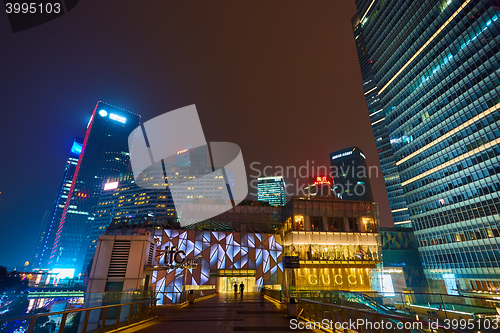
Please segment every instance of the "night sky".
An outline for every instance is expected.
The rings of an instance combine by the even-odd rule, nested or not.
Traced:
[[[321,1],[164,1],[84,0],[67,14],[51,22],[22,32],[12,34],[6,14],[0,13],[0,78],[1,82],[0,161],[0,266],[20,266],[26,260],[31,260],[44,212],[51,209],[61,182],[71,143],[76,136],[83,136],[92,111],[99,100],[140,114],[145,121],[170,110],[196,103],[207,141],[232,141],[241,147],[249,176],[256,174],[247,167],[253,162],[260,162],[262,166],[302,166],[308,160],[316,165],[329,165],[329,152],[356,145],[366,153],[368,164],[380,166],[365,102],[350,21],[356,10],[353,0]],[[392,226],[392,219],[382,175],[371,180],[375,199],[380,205],[381,226]]]

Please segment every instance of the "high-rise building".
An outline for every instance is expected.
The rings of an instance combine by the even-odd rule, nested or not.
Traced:
[[[262,177],[258,178],[258,201],[268,202],[271,206],[284,206],[286,203],[286,187],[285,182],[282,176],[277,176],[275,177]]]
[[[333,178],[333,188],[336,196],[343,200],[350,200],[374,202],[369,177],[375,168],[373,167],[369,169],[366,163],[366,157],[360,149],[356,147],[351,147],[349,148],[337,151],[330,154],[331,171],[331,175]]]
[[[34,268],[47,268],[48,261],[56,233],[56,229],[62,215],[64,208],[72,182],[77,163],[82,149],[83,142],[83,138],[76,138],[71,147],[69,157],[65,165],[62,183],[58,193],[52,210],[45,214],[40,230],[39,236],[31,266]]]
[[[362,30],[367,56],[372,67],[373,81],[380,104],[380,116],[385,122],[408,209],[424,266],[424,272],[431,288],[438,288],[449,293],[495,290],[500,287],[500,219],[498,214],[500,206],[500,75],[500,26],[498,0],[446,0],[390,1],[356,0],[359,20],[358,28]]]
[[[74,269],[76,274],[80,273],[83,266],[87,244],[87,236],[91,232],[100,192],[103,181],[108,176],[127,172],[129,168],[128,135],[139,125],[140,116],[102,102],[98,102],[92,114],[88,125],[81,152],[61,218],[58,225],[49,260],[49,268]]]
[[[367,49],[367,42],[365,38],[362,25],[360,24],[358,14],[352,20],[353,31],[363,82],[363,88],[373,132],[377,148],[389,201],[394,223],[395,224],[401,226],[411,227],[411,221],[409,217],[407,205],[404,197],[399,174],[397,168],[394,154],[389,137],[384,116],[383,108],[378,95],[378,88],[374,77],[375,73],[373,66],[373,61],[370,56]]]
[[[203,176],[213,172],[212,168],[207,166],[207,158],[206,147],[189,148],[178,151],[171,164],[164,161],[164,168],[151,168],[141,173],[141,187],[135,183],[133,172],[108,177],[101,186],[98,205],[91,230],[87,237],[87,247],[83,269],[85,271],[93,257],[98,238],[102,235],[114,220],[125,219],[141,219],[169,221],[172,227],[178,227],[178,220],[182,212],[177,211],[175,203],[183,202],[182,198],[192,199],[196,204],[204,200],[223,200],[226,188],[220,187],[214,187],[211,177],[203,182]],[[174,203],[169,186],[177,186],[176,192],[177,197]],[[189,180],[198,179],[197,185],[193,186]],[[229,171],[227,175],[230,181],[232,175]],[[205,195],[210,194],[210,199]]]

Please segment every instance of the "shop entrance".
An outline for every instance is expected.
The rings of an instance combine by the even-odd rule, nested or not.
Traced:
[[[219,283],[218,281],[219,288],[218,292],[223,293],[234,293],[234,284],[237,284],[239,293],[240,289],[240,285],[243,281],[245,287],[243,292],[256,292],[256,281],[255,277],[219,277]]]
[[[240,291],[239,287],[242,282],[245,285],[244,292],[257,292],[255,270],[214,270],[209,274],[213,277],[217,277],[217,293],[234,293],[234,284],[237,284],[238,288],[238,292]]]

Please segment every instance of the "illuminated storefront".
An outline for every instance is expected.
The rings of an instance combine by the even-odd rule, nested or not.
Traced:
[[[212,219],[190,226],[191,230],[182,229],[172,219],[135,219],[115,221],[109,226],[105,236],[98,238],[101,243],[110,235],[133,236],[120,241],[134,242],[134,237],[148,239],[151,245],[143,245],[147,252],[140,256],[144,274],[143,287],[156,291],[160,300],[158,304],[170,304],[178,302],[184,290],[212,288],[221,293],[233,293],[235,284],[244,284],[246,292],[258,292],[263,286],[274,289],[307,290],[336,290],[367,291],[380,290],[379,276],[380,272],[380,235],[378,231],[378,208],[375,203],[342,201],[332,197],[316,198],[307,199],[294,198],[283,207],[263,206],[259,203],[246,203]],[[284,255],[299,257],[300,268],[284,269]],[[107,270],[98,264],[93,264],[93,270],[102,270],[106,274]],[[99,257],[104,245],[98,244],[95,257]],[[115,276],[106,278],[116,284]]]
[[[380,240],[377,204],[368,202],[342,201],[327,197],[317,197],[310,200],[294,198],[284,207],[284,250],[286,256],[299,256],[300,268],[296,268],[287,273],[290,289],[303,290],[314,290],[331,289],[361,291],[379,290],[377,282],[379,276],[377,267],[380,263]]]

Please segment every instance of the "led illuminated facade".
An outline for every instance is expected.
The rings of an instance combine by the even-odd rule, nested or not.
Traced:
[[[278,176],[274,177],[262,177],[258,178],[258,201],[268,202],[270,204],[274,206],[284,206],[286,202],[286,186],[284,180],[282,176]]]
[[[359,22],[366,51],[372,65],[373,84],[376,89],[380,107],[379,118],[374,118],[385,122],[408,209],[424,266],[424,272],[432,288],[438,288],[449,293],[495,290],[500,287],[500,197],[500,127],[500,79],[498,75],[500,54],[500,23],[497,2],[492,0],[397,1],[356,0]]]
[[[366,163],[366,157],[362,151],[356,147],[352,147],[334,152],[330,154],[331,172],[333,179],[333,188],[336,196],[342,200],[373,201],[373,197],[369,178],[372,173],[376,176],[377,169],[373,167],[369,169]]]
[[[92,114],[88,125],[81,152],[68,193],[68,198],[65,202],[61,217],[55,230],[55,237],[49,259],[49,268],[68,269],[75,269],[75,274],[79,274],[82,270],[87,244],[87,237],[91,232],[102,184],[108,176],[127,172],[129,165],[128,136],[132,130],[138,126],[140,117],[134,114],[102,102],[98,102]]]
[[[130,279],[125,279],[128,270],[134,271],[134,283],[140,283],[135,288],[142,290],[150,288],[156,292],[161,304],[171,304],[177,302],[185,290],[214,288],[221,293],[233,293],[233,284],[244,282],[246,292],[256,292],[263,286],[279,290],[288,285],[291,290],[333,290],[372,291],[380,289],[377,266],[380,262],[380,236],[378,232],[378,208],[376,203],[349,201],[342,201],[335,198],[323,198],[305,199],[294,198],[283,207],[266,206],[258,202],[247,201],[216,217],[182,229],[179,224],[170,219],[153,217],[115,219],[108,227],[104,236],[99,237],[89,278],[92,292],[109,291],[112,285],[120,290],[130,287]],[[128,264],[120,269],[108,270],[115,252],[119,261],[125,258],[118,255],[124,251],[129,251]],[[285,270],[283,259],[285,254],[289,256],[299,256],[301,268]],[[144,242],[149,236],[150,244],[132,252],[133,241]],[[180,261],[190,263],[189,267],[176,266]],[[155,248],[153,257],[151,250],[153,242]],[[109,245],[113,238],[116,245]],[[284,277],[288,273],[288,284]]]
[[[293,290],[334,290],[371,291],[379,289],[377,264],[380,264],[380,242],[378,208],[377,204],[372,202],[349,201],[330,198],[315,198],[309,199],[292,198],[284,208],[284,238],[283,242],[285,255],[299,257],[300,267],[288,271],[289,288]]]
[[[69,156],[64,169],[63,180],[55,201],[54,207],[50,213],[45,216],[41,227],[39,236],[31,266],[34,268],[47,268],[51,250],[56,236],[57,227],[62,215],[68,195],[73,179],[74,174],[82,148],[83,142],[83,138],[76,138],[71,147]]]
[[[411,223],[406,202],[404,196],[394,154],[386,125],[386,122],[375,79],[375,70],[373,66],[373,61],[370,56],[367,49],[367,42],[358,15],[355,15],[352,20],[353,31],[363,82],[363,88],[369,115],[384,179],[394,223],[397,225],[411,227]],[[409,138],[402,138],[402,140],[409,140]]]

